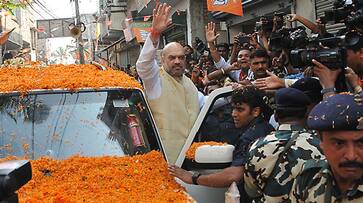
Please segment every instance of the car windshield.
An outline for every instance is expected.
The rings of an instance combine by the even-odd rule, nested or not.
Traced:
[[[59,91],[55,92],[31,92],[27,95],[11,94],[0,94],[0,158],[12,155],[34,159],[45,156],[57,159],[63,159],[72,155],[91,156],[113,155],[122,156],[148,152],[152,150],[161,150],[157,134],[143,96],[140,90],[112,89],[114,90],[85,90],[78,92]]]

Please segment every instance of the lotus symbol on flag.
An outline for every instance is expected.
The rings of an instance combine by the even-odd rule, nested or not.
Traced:
[[[228,0],[214,0],[213,6],[214,5],[226,5],[228,2]]]

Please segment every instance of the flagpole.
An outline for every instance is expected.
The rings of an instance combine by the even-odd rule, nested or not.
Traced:
[[[80,58],[80,64],[84,64],[85,62],[84,55],[83,40],[82,35],[82,31],[80,35],[78,38],[78,47]],[[79,8],[79,4],[78,0],[75,0],[75,4],[76,16],[77,21],[76,25],[79,25],[80,27],[81,23]]]

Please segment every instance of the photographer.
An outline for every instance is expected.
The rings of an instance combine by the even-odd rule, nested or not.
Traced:
[[[336,91],[335,83],[339,75],[343,70],[346,77],[346,79],[351,88],[354,93],[361,94],[362,92],[362,87],[360,83],[360,79],[358,79],[363,77],[363,35],[357,32],[354,36],[349,36],[350,32],[346,36],[354,38],[357,42],[354,44],[346,45],[346,61],[349,68],[344,70],[342,69],[331,69],[326,66],[320,62],[316,60],[311,61],[315,64],[314,72],[319,78],[321,84],[323,88],[322,94],[323,92],[325,98],[329,96],[334,95]]]

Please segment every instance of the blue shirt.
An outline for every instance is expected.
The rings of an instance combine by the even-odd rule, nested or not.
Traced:
[[[233,159],[231,165],[232,166],[243,166],[247,160],[248,156],[249,149],[253,142],[259,138],[264,137],[274,130],[274,128],[267,122],[261,117],[257,117],[259,118],[254,119],[248,126],[244,128],[235,146],[235,149],[233,153]]]

